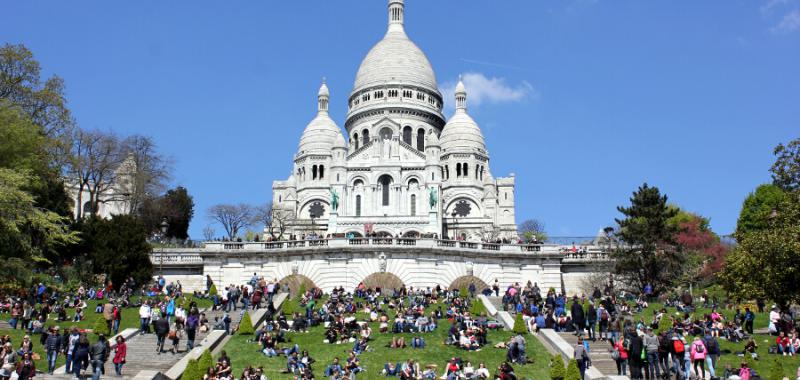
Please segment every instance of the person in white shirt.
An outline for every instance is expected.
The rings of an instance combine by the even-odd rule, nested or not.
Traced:
[[[490,373],[488,369],[486,367],[485,363],[481,362],[478,369],[476,370],[475,374],[478,379],[489,379],[490,377]]]
[[[150,320],[151,313],[150,300],[146,300],[141,306],[139,310],[140,324],[140,332],[143,334],[147,333]]]

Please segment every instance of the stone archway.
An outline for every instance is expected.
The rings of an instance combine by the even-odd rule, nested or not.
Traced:
[[[384,272],[382,273],[374,273],[364,278],[363,282],[366,288],[375,288],[380,287],[385,295],[387,291],[394,289],[399,289],[404,286],[403,281],[397,276],[391,273]]]
[[[305,285],[305,289],[308,290],[312,288],[316,288],[318,286],[311,279],[303,275],[299,274],[294,274],[285,277],[279,281],[282,289],[285,283],[289,286],[290,293],[290,297],[295,297],[302,284]]]
[[[470,283],[475,284],[476,293],[480,293],[485,289],[491,287],[481,279],[473,275],[466,275],[457,278],[450,283],[448,289],[453,290],[457,290],[462,288],[460,287],[469,288]]]

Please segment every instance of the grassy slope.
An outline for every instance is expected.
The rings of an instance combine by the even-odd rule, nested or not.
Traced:
[[[367,371],[359,377],[370,378],[380,378],[379,373],[387,362],[399,363],[410,358],[418,361],[423,369],[428,364],[437,364],[441,375],[441,371],[448,360],[455,356],[471,362],[476,368],[481,361],[493,372],[498,365],[505,360],[506,350],[492,347],[497,343],[508,340],[513,334],[509,331],[490,331],[489,336],[490,342],[479,352],[470,352],[444,345],[449,323],[445,320],[440,320],[441,325],[433,332],[421,334],[426,342],[426,349],[390,349],[386,347],[393,337],[403,336],[409,344],[414,334],[378,334],[378,323],[369,324],[373,330],[373,337],[369,345],[370,351],[362,353],[360,357],[361,365]],[[248,341],[254,337],[236,335],[223,347],[231,359],[235,374],[239,375],[245,366],[263,367],[268,377],[276,379],[290,378],[290,375],[279,373],[285,367],[286,361],[285,357],[268,358],[259,351],[260,345]],[[317,361],[312,365],[315,375],[320,376],[324,373],[325,368],[336,356],[344,363],[353,344],[323,344],[324,327],[317,326],[304,333],[292,333],[288,334],[292,342],[299,344],[301,350],[308,350],[311,356]],[[517,374],[521,379],[540,379],[549,377],[549,354],[539,341],[531,336],[527,336],[527,354],[535,363],[514,366]],[[357,313],[358,320],[366,320],[367,316],[362,313]],[[300,305],[293,304],[290,308],[294,309]],[[286,301],[296,303],[295,299]]]

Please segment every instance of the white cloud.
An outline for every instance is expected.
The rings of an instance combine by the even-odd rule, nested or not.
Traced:
[[[494,77],[488,77],[481,73],[475,72],[468,72],[462,75],[462,80],[466,89],[468,105],[474,107],[479,106],[484,103],[497,103],[516,102],[524,99],[538,96],[532,85],[525,80],[513,85],[508,84],[504,78]],[[442,91],[445,98],[445,109],[452,109],[454,100],[454,92],[457,81],[452,81],[441,86]]]
[[[790,0],[767,0],[760,8],[761,13],[764,15],[771,13],[774,9],[779,8],[784,6],[790,2]]]
[[[781,34],[790,33],[795,31],[800,30],[800,9],[795,9],[785,15],[778,24],[769,30],[774,33]]]

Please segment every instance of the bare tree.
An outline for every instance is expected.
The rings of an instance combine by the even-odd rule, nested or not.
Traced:
[[[236,205],[230,204],[219,204],[210,207],[207,211],[208,217],[221,225],[224,229],[230,239],[234,239],[238,235],[240,231],[247,227],[253,221],[253,207],[246,204],[240,204]]]
[[[77,218],[83,217],[83,192],[87,191],[89,195],[88,203],[90,212],[95,213],[98,209],[98,204],[105,201],[104,196],[111,190],[116,179],[117,169],[120,163],[119,140],[117,136],[111,133],[95,130],[89,131],[77,128],[72,131],[70,141],[71,145],[67,173],[70,182],[76,187],[78,208]]]
[[[528,242],[537,241],[541,242],[547,240],[547,235],[545,231],[545,227],[544,223],[536,219],[528,219],[519,224],[518,230],[521,236]]]
[[[269,234],[274,237],[273,230],[273,206],[272,202],[268,202],[264,204],[254,207],[253,218],[253,225],[262,225]]]
[[[151,137],[138,135],[133,135],[124,140],[121,147],[121,154],[125,157],[126,163],[130,164],[129,171],[119,185],[123,192],[124,199],[128,204],[128,212],[132,214],[137,213],[141,208],[146,198],[155,196],[163,192],[166,188],[166,183],[169,179],[172,165],[171,160],[158,152],[156,145]]]
[[[272,211],[272,222],[270,232],[274,238],[280,240],[283,236],[289,224],[295,219],[295,215],[292,211],[288,210],[277,209],[273,208]],[[278,236],[274,236],[277,230]]]
[[[206,226],[203,230],[203,235],[205,240],[207,241],[211,241],[214,237],[215,230],[209,225],[210,226]]]

